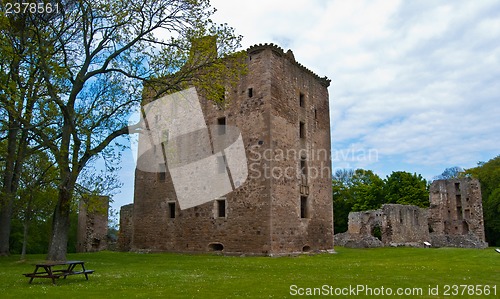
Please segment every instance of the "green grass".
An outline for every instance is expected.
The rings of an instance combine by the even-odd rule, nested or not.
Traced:
[[[107,252],[68,255],[68,259],[86,261],[86,268],[95,270],[87,282],[83,275],[70,276],[65,280],[59,279],[54,287],[49,279],[35,279],[31,285],[22,274],[34,271],[34,262],[45,259],[43,255],[29,255],[27,261],[19,262],[19,256],[0,257],[0,298],[60,298],[64,297],[99,298],[268,298],[290,297],[290,285],[313,288],[327,285],[338,288],[360,285],[366,285],[372,288],[405,288],[422,288],[423,296],[403,296],[403,298],[477,298],[481,296],[443,296],[445,285],[483,285],[496,286],[497,295],[483,296],[483,298],[500,298],[500,255],[490,248],[485,250],[444,248],[438,249],[405,248],[350,249],[338,247],[337,254],[304,255],[296,257],[233,257],[212,255],[150,254]],[[428,296],[428,286],[439,286],[440,296]],[[370,298],[361,293],[351,298]],[[331,296],[341,298],[346,296]]]

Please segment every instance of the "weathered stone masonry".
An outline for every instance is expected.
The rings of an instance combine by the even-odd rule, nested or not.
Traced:
[[[276,45],[256,45],[247,50],[248,72],[241,77],[236,89],[226,89],[226,97],[231,103],[223,110],[202,98],[201,105],[208,126],[222,123],[238,127],[241,131],[248,161],[249,176],[243,185],[223,198],[195,207],[184,210],[179,209],[171,178],[168,172],[164,175],[136,170],[134,202],[132,216],[132,228],[120,232],[120,245],[122,249],[160,251],[193,252],[222,251],[226,253],[268,255],[276,255],[310,251],[320,251],[333,249],[333,214],[331,184],[330,129],[328,90],[330,80],[319,77],[295,61],[292,51],[285,52]]]
[[[108,219],[109,197],[105,196],[88,196],[84,195],[82,199],[79,203],[78,223],[77,232],[77,252],[94,252],[104,250],[108,248],[108,240],[107,236],[108,228]]]
[[[129,204],[121,207],[120,210],[120,220],[119,227],[120,227],[117,245],[119,251],[128,251],[131,249],[130,244],[131,246],[131,241],[133,229],[132,217],[133,215],[133,204]]]
[[[460,247],[483,248],[489,246],[485,241],[481,194],[479,180],[467,178],[465,179],[437,180],[432,183],[429,196],[430,206],[427,210],[415,206],[388,204],[378,210],[358,212],[351,212],[349,215],[348,232],[335,235],[335,240],[337,245],[352,247],[408,246],[422,247],[426,241],[436,247]],[[375,227],[380,231],[380,236],[375,236]]]
[[[477,247],[482,248],[489,246],[485,241],[485,237],[483,217],[481,189],[478,179],[454,179],[452,180],[440,180],[434,181],[430,188],[430,208],[429,227],[431,242],[437,246]]]

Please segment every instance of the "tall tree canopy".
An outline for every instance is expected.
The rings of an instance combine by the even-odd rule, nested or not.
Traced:
[[[420,207],[429,207],[429,194],[426,180],[419,174],[400,171],[395,171],[385,179],[384,190],[385,198],[387,203],[403,204],[419,206]]]
[[[44,97],[46,93],[38,58],[40,54],[36,45],[34,33],[30,28],[33,22],[27,15],[19,14],[5,15],[2,2],[0,12],[0,139],[1,152],[0,224],[0,255],[5,255],[9,253],[9,239],[14,202],[17,194],[22,167],[26,158],[31,137],[29,132],[32,122],[36,122],[33,112],[37,104],[37,99]]]
[[[235,35],[231,27],[214,24],[209,18],[214,12],[208,0],[105,0],[99,1],[75,0],[60,2],[60,12],[10,15],[0,14],[0,28],[13,40],[20,39],[20,35],[28,34],[34,58],[24,63],[28,67],[33,67],[38,73],[35,81],[40,90],[29,97],[34,101],[33,110],[34,120],[27,120],[17,116],[16,121],[28,128],[32,137],[32,143],[48,149],[50,156],[57,164],[59,182],[57,203],[54,211],[53,226],[47,258],[51,260],[64,260],[67,248],[70,207],[72,203],[76,184],[83,169],[99,155],[106,159],[112,157],[108,146],[119,136],[129,133],[127,118],[131,110],[141,105],[143,86],[148,86],[149,97],[156,98],[165,93],[183,88],[188,81],[204,90],[219,90],[239,72],[234,66],[241,60],[233,52],[239,47],[240,37]],[[196,53],[191,52],[191,46],[196,39],[207,35],[213,36],[216,41],[215,55],[211,47],[197,47]],[[16,101],[8,91],[2,101]],[[206,92],[210,99],[217,100],[222,97]],[[228,68],[229,59],[234,59],[233,67]],[[107,164],[112,168],[116,161]],[[16,71],[10,68],[9,74]],[[10,28],[17,28],[14,33]]]
[[[380,208],[385,201],[385,197],[383,191],[384,181],[370,170],[359,169],[353,170],[346,169],[336,170],[333,176],[332,186],[333,190],[334,208],[334,230],[337,232],[343,232],[347,230],[348,225],[347,221],[349,212],[376,209]]]

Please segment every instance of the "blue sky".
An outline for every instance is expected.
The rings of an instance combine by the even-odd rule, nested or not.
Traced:
[[[291,48],[297,61],[321,76],[327,76],[333,81],[329,88],[333,168],[360,168],[372,169],[383,178],[393,171],[401,170],[420,173],[429,180],[450,166],[475,167],[478,161],[486,161],[500,154],[500,1],[403,1],[385,0],[377,1],[267,0],[240,1],[228,0],[211,0],[212,5],[218,10],[213,19],[219,23],[227,23],[243,36],[242,49],[258,43],[274,43],[286,50]],[[124,185],[120,194],[114,196],[114,208],[133,202],[133,181],[134,165],[131,153],[125,153],[120,177]]]

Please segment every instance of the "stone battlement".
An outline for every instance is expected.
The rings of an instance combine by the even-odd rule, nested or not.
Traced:
[[[279,46],[272,43],[265,43],[263,44],[257,44],[252,46],[247,49],[247,54],[252,54],[261,51],[265,49],[269,49],[280,56],[287,59],[293,63],[300,69],[310,74],[314,77],[325,87],[329,87],[331,80],[326,77],[321,77],[312,71],[295,60],[294,54],[291,49],[286,52]]]

